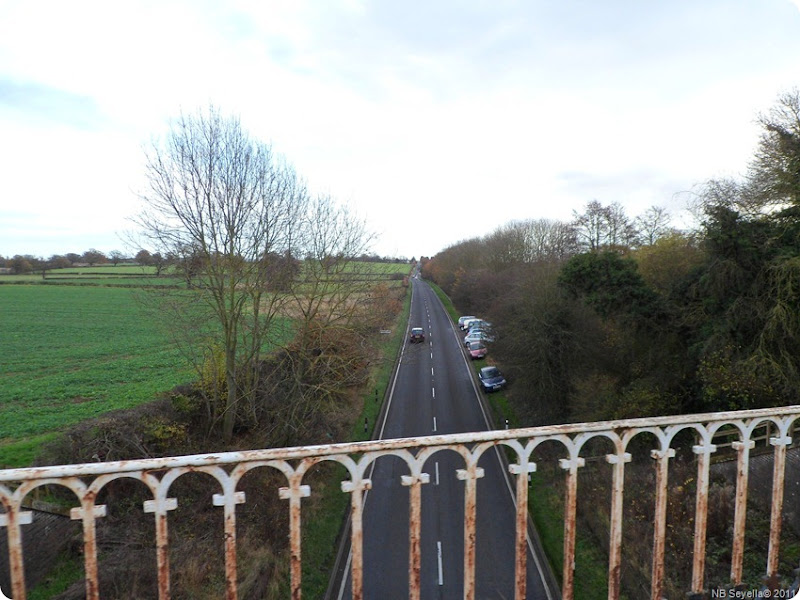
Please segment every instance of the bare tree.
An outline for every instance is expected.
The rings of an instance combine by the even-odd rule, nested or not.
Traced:
[[[591,251],[597,250],[602,247],[606,243],[608,235],[608,208],[603,206],[598,200],[592,200],[587,204],[583,213],[573,212],[573,223],[579,243],[581,246]]]
[[[575,237],[575,229],[572,225],[546,219],[513,221],[499,228],[483,239],[484,248],[483,255],[485,267],[496,271],[512,266],[566,258],[577,251],[577,243]]]
[[[587,203],[583,214],[573,210],[574,219],[572,223],[578,243],[583,248],[590,251],[596,251],[602,248],[624,248],[636,245],[637,233],[636,227],[626,215],[623,207],[618,202],[607,206],[602,205],[599,201],[594,200]]]
[[[174,295],[169,303],[173,314],[195,337],[192,342],[207,366],[211,357],[221,354],[219,366],[224,375],[225,387],[213,392],[212,416],[222,416],[224,438],[230,439],[234,429],[237,405],[248,392],[239,376],[247,366],[256,363],[277,310],[277,296],[268,293],[266,259],[275,253],[291,252],[295,231],[308,203],[307,192],[291,168],[275,155],[270,147],[251,138],[243,129],[237,118],[223,117],[216,108],[192,115],[184,114],[174,121],[165,139],[155,141],[146,156],[147,190],[141,194],[146,207],[135,221],[158,255],[166,256],[185,256],[187,247],[192,250],[192,286],[195,294]]]
[[[318,196],[309,201],[294,228],[293,248],[304,257],[302,263],[288,253],[270,255],[266,262],[274,295],[286,301],[280,304],[284,314],[291,317],[293,334],[283,342],[281,351],[274,354],[270,371],[281,373],[280,377],[266,377],[260,384],[261,393],[268,402],[269,420],[278,443],[284,443],[305,433],[315,422],[323,407],[331,407],[347,395],[350,387],[363,381],[371,354],[368,350],[370,334],[379,330],[383,322],[377,322],[392,300],[391,295],[376,275],[374,267],[359,259],[367,249],[372,237],[366,230],[364,222],[354,217],[347,208],[335,204],[329,196]],[[264,404],[254,409],[263,412]]]
[[[526,244],[526,262],[531,263],[543,261],[553,261],[563,260],[579,251],[574,226],[568,223],[547,219],[537,219],[523,222],[522,227],[524,228]]]
[[[527,250],[526,238],[524,228],[517,222],[511,222],[497,229],[483,239],[484,250],[483,257],[484,265],[494,271],[499,271],[511,266],[523,264],[526,260]]]
[[[626,214],[624,209],[620,203],[614,202],[606,208],[607,227],[608,235],[607,245],[618,248],[628,248],[637,245],[638,239],[638,232],[636,226]]]
[[[119,263],[125,259],[124,253],[118,250],[114,250],[109,253],[108,258],[110,262],[111,262],[113,266],[117,266]]]
[[[651,246],[660,238],[672,232],[670,225],[671,221],[671,217],[665,208],[656,206],[651,206],[645,213],[636,218],[635,225],[639,233],[640,240],[643,245]]]

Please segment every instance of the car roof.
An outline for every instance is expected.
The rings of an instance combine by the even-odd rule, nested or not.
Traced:
[[[493,374],[495,373],[499,374],[499,369],[495,366],[489,366],[481,368],[481,372],[485,375]]]
[[[423,328],[421,327],[414,327],[410,330],[413,332],[419,331],[423,331]]]

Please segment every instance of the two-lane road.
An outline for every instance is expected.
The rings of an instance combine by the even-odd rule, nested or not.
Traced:
[[[382,439],[480,431],[489,429],[489,422],[479,398],[461,343],[439,299],[426,283],[412,278],[413,289],[410,327],[424,327],[426,338],[424,343],[405,344],[390,395],[384,421],[378,431]],[[374,485],[365,498],[363,532],[364,568],[363,581],[364,597],[368,599],[399,599],[408,597],[409,521],[409,488],[401,484],[401,477],[408,474],[408,468],[402,459],[388,456],[379,458],[370,477]],[[464,482],[457,479],[456,470],[464,467],[463,458],[451,451],[440,451],[424,464],[431,481],[422,486],[421,564],[420,581],[422,598],[454,599],[463,597],[464,527]],[[497,451],[485,453],[479,464],[486,474],[477,483],[476,560],[476,597],[482,600],[514,598],[514,566],[515,514],[514,497]],[[533,599],[557,598],[558,594],[546,591],[541,570],[541,558],[533,556],[529,544],[527,597]],[[345,572],[335,594],[339,598],[351,598],[349,572]]]

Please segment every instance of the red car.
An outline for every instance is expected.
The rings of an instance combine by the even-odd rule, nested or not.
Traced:
[[[487,348],[482,342],[478,341],[474,341],[469,343],[467,347],[469,353],[472,359],[484,359],[487,353]]]
[[[411,329],[410,336],[410,343],[415,343],[419,342],[420,343],[424,342],[425,338],[424,331],[421,327],[416,327]]]

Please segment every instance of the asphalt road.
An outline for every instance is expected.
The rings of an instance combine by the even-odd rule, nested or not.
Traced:
[[[425,343],[405,343],[385,418],[377,437],[388,438],[481,431],[489,428],[461,343],[439,299],[425,282],[412,278],[413,292],[409,327],[424,327],[426,338]],[[372,476],[373,488],[367,493],[364,511],[364,597],[368,599],[399,599],[408,597],[409,515],[409,488],[401,485],[401,476],[409,474],[405,462],[395,457],[382,457],[376,461]],[[425,469],[431,482],[422,486],[421,595],[423,599],[455,599],[463,597],[464,482],[457,480],[456,469],[464,467],[462,458],[450,451],[442,451],[429,458]],[[483,456],[479,465],[486,473],[477,483],[476,562],[476,597],[482,600],[514,598],[514,558],[515,518],[514,498],[497,453],[491,450]],[[532,557],[529,543],[528,570],[528,599],[558,598],[558,592],[546,593],[540,568],[543,559]],[[342,579],[336,583],[333,598],[350,599],[349,558],[341,562]]]

